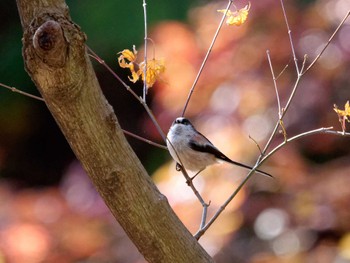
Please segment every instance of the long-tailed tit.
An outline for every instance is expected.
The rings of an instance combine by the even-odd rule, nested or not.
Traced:
[[[208,166],[221,161],[225,161],[232,164],[249,169],[253,169],[250,166],[237,162],[231,160],[216,148],[206,137],[196,130],[189,120],[183,117],[177,117],[168,131],[167,138],[167,146],[172,157],[178,164],[183,165],[185,169],[198,172],[196,175]],[[272,177],[271,175],[260,170],[256,170],[257,173]]]

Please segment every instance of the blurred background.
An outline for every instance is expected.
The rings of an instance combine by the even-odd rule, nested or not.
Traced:
[[[73,262],[144,262],[143,258],[108,211],[73,154],[43,102],[0,88],[0,263]],[[350,142],[348,138],[329,135],[314,135],[288,144],[263,165],[262,169],[274,175],[274,180],[256,174],[232,202],[200,241],[205,248],[219,263],[235,262],[250,263],[293,262],[341,263],[350,261]],[[282,105],[286,102],[297,77],[280,3],[276,0],[252,1],[247,22],[239,27],[223,27],[191,100],[186,114],[200,131],[232,159],[252,165],[260,153],[251,137],[263,148],[278,118],[277,102],[266,54],[269,49],[276,76],[288,65],[277,81]],[[149,33],[154,42],[155,57],[165,59],[166,71],[149,93],[148,101],[163,130],[167,131],[174,118],[180,115],[188,93],[222,16],[215,10],[226,8],[227,1],[148,1]],[[350,96],[350,19],[339,32],[317,64],[303,77],[294,100],[284,119],[288,137],[316,128],[334,126],[336,130],[341,130],[333,104],[342,109]],[[119,68],[116,53],[135,44],[142,54],[143,30],[142,1],[103,1],[67,1],[73,19],[88,36],[87,44],[127,82],[128,70]],[[299,64],[301,65],[304,54],[308,55],[307,65],[315,58],[350,8],[349,0],[296,0],[285,2]],[[128,137],[131,145],[180,218],[193,234],[198,230],[201,214],[201,206],[190,190],[167,152]],[[35,95],[40,95],[24,70],[21,49],[22,30],[14,1],[2,0],[0,4],[1,15],[0,34],[0,82]],[[124,129],[160,143],[161,139],[154,126],[143,109],[123,87],[101,65],[93,61],[102,88]],[[207,202],[211,201],[209,216],[213,215],[246,175],[246,171],[226,164],[212,166],[195,179],[195,184]],[[283,142],[283,136],[278,133],[270,149]],[[245,6],[249,2],[235,1],[236,9]],[[132,87],[141,94],[141,82]],[[153,57],[153,47],[149,51]]]

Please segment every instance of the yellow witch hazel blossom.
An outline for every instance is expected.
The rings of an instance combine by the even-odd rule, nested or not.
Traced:
[[[134,83],[139,80],[141,75],[142,81],[145,81],[144,71],[145,65],[144,61],[139,64],[136,63],[137,55],[137,51],[134,45],[133,50],[125,49],[117,54],[119,54],[118,61],[120,67],[125,68],[129,68],[132,75],[127,77]],[[158,78],[161,73],[165,71],[164,61],[153,58],[153,59],[147,61],[146,83],[148,88],[152,87]],[[135,70],[135,65],[139,68],[136,72]]]
[[[133,51],[132,51],[128,49],[125,49],[117,54],[121,54],[118,58],[118,62],[120,67],[125,68],[129,68],[131,72],[132,76],[131,78],[129,77],[128,76],[129,80],[135,83],[139,78],[138,74],[135,71],[135,64],[134,64],[137,58],[137,51],[134,45],[133,47]]]
[[[343,132],[345,132],[345,119],[348,122],[350,122],[350,104],[348,100],[345,105],[345,106],[344,110],[342,110],[338,109],[337,105],[334,105],[334,111],[338,114],[339,120],[342,126]]]
[[[234,11],[228,10],[227,13],[226,12],[226,9],[216,10],[221,13],[225,13],[226,13],[227,19],[226,22],[227,25],[234,25],[239,26],[243,24],[247,19],[251,5],[250,2],[244,8]]]
[[[152,87],[158,78],[160,74],[164,72],[165,70],[164,60],[159,60],[153,59],[147,61],[147,72],[146,81],[147,87]],[[142,76],[142,81],[145,81],[144,71],[145,63],[143,62],[141,63],[140,64],[140,68],[138,72],[138,74]]]

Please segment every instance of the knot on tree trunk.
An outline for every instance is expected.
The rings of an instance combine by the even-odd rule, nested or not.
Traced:
[[[87,76],[86,70],[88,57],[86,55],[85,46],[86,36],[80,29],[80,27],[73,23],[70,18],[62,14],[51,12],[39,13],[31,22],[25,30],[23,38],[23,53],[26,68],[45,99],[49,97],[54,100],[66,103],[77,98],[82,91],[83,86],[82,84]]]
[[[41,25],[36,31],[33,38],[33,45],[38,56],[42,59],[44,63],[54,67],[61,67],[65,65],[67,54],[67,43],[64,37],[62,29],[59,23],[53,20],[49,20]]]

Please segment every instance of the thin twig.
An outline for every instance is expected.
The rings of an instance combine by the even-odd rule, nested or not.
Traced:
[[[210,204],[210,201],[207,205],[206,203],[202,204],[203,206],[202,216],[201,220],[200,229],[201,229],[205,226],[207,217],[207,211]]]
[[[46,101],[43,98],[33,95],[23,91],[16,89],[18,88],[13,87],[0,83],[0,87],[1,86],[12,91],[13,92],[18,93],[25,96],[41,101]]]
[[[297,73],[297,79],[295,83],[290,96],[282,113],[282,119],[287,111],[293,99],[299,85],[302,76],[313,67],[327,47],[328,47],[329,43],[333,40],[335,36],[338,32],[341,27],[345,22],[350,15],[350,11],[349,11],[331,36],[328,41],[324,48],[323,48],[319,54],[307,68],[304,72],[303,69],[304,69],[306,62],[306,56],[304,56],[304,59],[301,72],[303,73]],[[265,154],[272,141],[278,129],[279,125],[279,120],[278,120],[263,151]],[[288,25],[287,27],[289,28],[288,20],[285,21]],[[283,1],[281,0],[282,5]],[[291,44],[293,43],[292,41]],[[294,46],[293,49],[294,51]]]
[[[253,168],[247,175],[244,179],[231,195],[223,204],[217,211],[204,227],[199,230],[194,236],[198,240],[207,230],[215,221],[224,210],[227,206],[238,193],[255,172],[257,168],[273,155],[276,152],[288,143],[302,138],[308,136],[321,133],[332,134],[340,136],[350,136],[350,133],[345,133],[338,131],[332,131],[333,127],[323,127],[321,128],[302,133],[290,138],[286,141],[283,142],[277,146],[272,150],[257,164]]]
[[[146,0],[143,0],[144,21],[144,76],[143,95],[143,101],[146,102],[146,96],[148,87],[147,86],[147,46],[148,42],[147,17],[147,10],[146,5],[147,7]]]
[[[293,58],[294,59],[297,72],[297,78],[287,102],[286,105],[280,113],[279,111],[279,117],[273,130],[263,150],[264,155],[265,154],[271,143],[281,123],[283,124],[283,118],[287,111],[294,97],[300,82],[302,75],[300,72],[297,62],[297,59],[295,54],[295,50],[291,35],[291,32],[284,6],[283,0],[280,0],[284,17],[284,18],[288,32]],[[304,56],[304,60],[303,62],[302,69],[303,71],[306,61],[306,56]],[[284,131],[284,139],[286,142],[287,136],[286,138],[286,134]],[[259,156],[259,160],[261,159]]]
[[[170,146],[174,151],[177,156],[177,160],[178,159],[180,163],[177,163],[176,166],[178,171],[181,171],[186,180],[187,184],[191,189],[201,204],[203,208],[201,221],[200,228],[200,229],[205,225],[207,214],[207,210],[210,204],[210,202],[208,203],[205,202],[203,198],[198,191],[194,185],[192,179],[188,174],[179,155],[176,150],[171,141],[167,138],[167,140]]]
[[[290,61],[289,61],[278,75],[276,78],[277,81],[279,78],[285,71],[289,66]]]
[[[182,164],[178,166],[184,176],[186,180],[188,185],[192,190],[195,195],[201,204],[203,208],[200,226],[200,230],[201,229],[205,226],[207,215],[207,210],[210,205],[210,202],[208,203],[205,202],[203,198],[200,194],[196,188],[193,183],[193,181]],[[181,163],[181,160],[180,161]]]
[[[219,25],[215,33],[209,48],[208,49],[205,57],[203,61],[195,79],[193,83],[185,103],[185,105],[182,113],[181,116],[184,116],[190,100],[195,88],[198,81],[200,77],[206,63],[214,45],[224,22],[228,11],[233,2],[233,0],[229,0],[226,9],[225,13],[223,15]]]
[[[149,108],[147,104],[143,99],[143,98],[138,96],[130,87],[130,86],[125,83],[105,62],[105,61],[100,58],[91,48],[87,47],[90,53],[92,53],[92,56],[90,55],[92,57],[95,59],[107,69],[133,96],[140,102],[145,109],[159,133],[162,137],[165,143],[166,143],[166,137],[160,126],[157,121],[152,112]]]
[[[197,231],[197,232],[194,236],[198,241],[200,238],[207,230],[216,220],[224,210],[227,206],[233,199],[238,193],[249,179],[254,173],[256,171],[257,167],[258,166],[254,166],[253,169],[252,169],[241,183],[228,199],[224,202],[213,216],[204,227]]]
[[[316,129],[302,133],[292,137],[281,143],[269,152],[260,162],[261,165],[263,163],[277,151],[283,147],[285,145],[290,142],[304,137],[307,136],[320,133],[326,133],[326,131],[329,131],[333,129],[333,127],[321,127],[323,128]],[[333,133],[336,134],[338,133]]]
[[[305,71],[301,71],[301,74],[305,74],[308,70],[312,68],[313,66],[318,60],[324,52],[331,42],[342,26],[350,15],[350,11],[348,11],[348,12],[343,19],[331,36],[328,40],[324,47],[321,51],[311,63],[306,69]]]
[[[249,139],[251,139],[256,145],[260,153],[260,155],[263,155],[262,151],[260,146],[254,138],[249,135]]]
[[[145,109],[147,113],[151,119],[153,123],[157,129],[162,138],[165,143],[166,143],[167,139],[165,134],[161,128],[158,122],[153,114],[153,113],[149,107],[148,107],[147,103],[140,98],[141,103]]]
[[[288,100],[286,105],[283,110],[280,117],[276,123],[274,128],[263,150],[264,155],[265,154],[273,139],[280,125],[280,120],[282,120],[289,107],[292,100],[293,99],[300,82],[301,78],[301,75],[298,75],[297,79],[295,83],[291,94]]]
[[[127,135],[142,141],[159,148],[166,150],[168,150],[168,148],[164,145],[159,144],[152,141],[144,138],[135,134],[130,132],[123,129],[121,130]]]
[[[282,113],[280,101],[276,79],[274,72],[270,55],[270,51],[268,49],[266,52],[270,68],[270,69],[272,76],[273,81],[276,94],[277,101],[278,107],[278,111],[279,117],[281,120]]]
[[[131,87],[124,82],[108,65],[105,61],[98,56],[90,47],[86,46],[90,53],[92,53],[88,55],[93,58],[107,69],[113,76],[114,77],[124,86],[127,90],[128,91],[141,103],[140,98],[131,88]]]
[[[299,67],[298,65],[297,58],[295,52],[295,50],[292,37],[291,31],[287,17],[283,0],[280,0],[283,13],[286,25],[288,32],[289,39],[293,57],[295,64],[296,69],[298,76],[300,73]]]
[[[150,140],[144,138],[128,131],[122,129],[123,132],[128,135],[142,141],[159,148],[167,150],[167,147],[163,145],[156,143]],[[43,98],[27,93],[17,89],[18,88],[13,87],[0,83],[0,87],[1,86],[19,94],[24,95],[31,98],[41,101],[45,102],[45,100]]]
[[[327,134],[339,135],[338,136],[350,137],[350,132],[345,132],[345,130],[341,131],[337,131],[327,130],[324,132]]]

